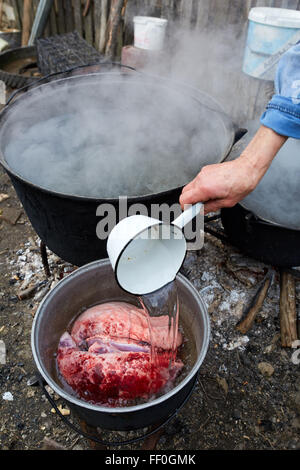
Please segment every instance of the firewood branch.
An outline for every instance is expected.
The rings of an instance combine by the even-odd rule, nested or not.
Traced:
[[[274,277],[274,273],[273,270],[269,270],[259,287],[246,312],[244,317],[240,323],[235,328],[243,334],[246,334],[253,324],[256,317],[262,306]]]
[[[296,308],[295,285],[295,281],[293,275],[281,269],[280,274],[280,321],[281,339],[281,343],[282,347],[291,347],[293,342],[297,339],[297,313]]]

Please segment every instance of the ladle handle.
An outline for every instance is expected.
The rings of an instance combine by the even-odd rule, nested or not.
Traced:
[[[195,217],[200,213],[202,206],[203,208],[203,203],[199,202],[198,202],[182,212],[182,214],[173,221],[173,224],[182,229],[185,225],[186,225]]]

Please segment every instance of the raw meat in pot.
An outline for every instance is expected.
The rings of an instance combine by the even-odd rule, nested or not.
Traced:
[[[170,356],[169,351],[166,347],[168,343],[168,316],[154,318],[151,339],[158,349],[156,363],[151,363],[151,349],[147,319],[143,311],[132,305],[121,302],[112,302],[92,307],[79,316],[75,322],[70,334],[66,332],[61,336],[58,348],[57,361],[60,372],[66,381],[81,398],[92,403],[107,406],[122,406],[128,404],[133,404],[136,399],[150,399],[165,386],[173,381],[183,367],[183,363],[178,359],[169,367]],[[183,340],[179,334],[177,345]]]
[[[124,302],[110,302],[98,305],[87,310],[79,316],[72,329],[72,336],[77,344],[88,337],[95,336],[107,337],[120,339],[125,338],[127,343],[136,341],[150,343],[148,322],[143,310]],[[151,323],[152,337],[152,344],[159,348],[160,347],[164,349],[171,348],[168,326],[169,318],[167,315],[156,317],[147,317]],[[177,339],[177,348],[182,342],[182,338],[180,332],[178,332]]]

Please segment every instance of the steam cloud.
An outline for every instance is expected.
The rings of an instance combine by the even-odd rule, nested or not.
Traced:
[[[4,157],[11,169],[24,178],[42,187],[65,194],[101,198],[109,198],[121,196],[138,196],[163,191],[184,185],[194,178],[204,165],[221,161],[228,146],[228,136],[219,116],[210,109],[223,109],[239,124],[245,113],[245,103],[236,94],[235,78],[242,68],[243,42],[240,38],[240,32],[231,26],[218,31],[207,32],[177,28],[170,31],[167,52],[151,63],[146,73],[165,78],[154,78],[149,83],[143,75],[133,73],[123,81],[115,75],[103,76],[90,82],[84,80],[71,87],[63,83],[45,86],[31,92],[11,109],[0,132]],[[179,89],[170,87],[170,82],[181,84]],[[213,98],[209,98],[198,90],[208,93]],[[134,83],[130,85],[128,78],[132,79]]]
[[[228,141],[221,119],[186,93],[166,86],[164,81],[148,80],[133,75],[122,78],[118,75],[112,74],[80,81],[76,86],[54,84],[34,91],[12,109],[2,129],[1,137],[5,158],[11,169],[24,178],[38,185],[61,193],[100,198],[117,197],[121,195],[136,196],[158,192],[184,185],[195,176],[203,165],[220,160]]]

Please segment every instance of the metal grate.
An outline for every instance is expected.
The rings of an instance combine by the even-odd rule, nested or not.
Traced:
[[[37,51],[37,62],[40,72],[44,75],[57,72],[62,72],[75,66],[86,65],[92,63],[100,63],[105,61],[105,57],[90,45],[75,31],[75,32],[38,39],[36,43]]]

